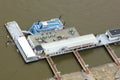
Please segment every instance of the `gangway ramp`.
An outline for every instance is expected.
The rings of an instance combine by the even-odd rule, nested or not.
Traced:
[[[46,56],[46,59],[50,66],[52,70],[55,75],[55,78],[58,80],[62,80],[60,73],[57,68],[52,59],[50,56]]]
[[[120,66],[120,62],[119,59],[112,48],[111,49],[110,45],[106,44],[107,45],[104,45],[106,49],[112,58],[115,62],[116,64]]]
[[[88,74],[90,73],[90,72],[84,61],[80,55],[77,50],[73,50],[73,52],[79,63],[82,67],[84,71]]]

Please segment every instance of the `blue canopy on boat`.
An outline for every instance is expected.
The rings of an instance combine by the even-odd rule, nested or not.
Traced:
[[[33,23],[32,27],[29,29],[29,32],[33,34],[40,33],[44,31],[55,30],[63,29],[64,27],[62,23],[59,18],[54,18],[56,19],[53,19],[45,21],[40,21]]]

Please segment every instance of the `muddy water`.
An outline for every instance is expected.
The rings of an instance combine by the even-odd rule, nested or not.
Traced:
[[[21,28],[27,30],[31,26],[33,22],[40,20],[45,20],[53,18],[58,17],[62,14],[62,18],[66,23],[66,27],[71,27],[75,26],[81,35],[85,34],[94,33],[96,34],[103,33],[107,30],[106,29],[117,27],[120,25],[120,1],[118,0],[50,0],[21,0],[0,0],[0,80],[45,80],[53,75],[45,59],[34,63],[29,64],[25,64],[22,59],[20,55],[16,51],[16,47],[12,44],[11,44],[7,46],[6,43],[11,38],[5,37],[8,35],[5,30],[4,28],[4,24],[9,21],[13,21],[14,20],[18,22]],[[79,52],[87,64],[91,67],[96,66],[107,63],[112,61],[110,57],[107,53],[104,48],[100,47],[100,48],[93,49]],[[61,73],[62,74],[69,73],[81,70],[81,68],[74,57],[73,54],[68,54],[66,55],[55,57],[53,59],[55,63],[56,63],[58,68]],[[119,52],[120,46],[112,46],[118,56],[119,57],[120,57],[120,53]]]

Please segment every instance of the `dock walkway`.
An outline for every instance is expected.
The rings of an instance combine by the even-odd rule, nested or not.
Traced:
[[[106,49],[109,53],[112,58],[115,62],[116,64],[120,66],[120,63],[119,59],[112,48],[107,44],[105,45],[104,45]]]
[[[80,55],[77,50],[73,50],[73,52],[79,63],[82,67],[84,71],[85,71],[88,75],[90,71],[89,70],[84,61]]]
[[[52,70],[55,75],[55,78],[58,80],[62,80],[60,73],[58,70],[51,57],[47,56],[46,59],[50,66]]]

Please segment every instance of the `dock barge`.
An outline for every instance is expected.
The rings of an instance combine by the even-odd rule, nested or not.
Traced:
[[[12,38],[18,49],[23,57],[23,58],[27,64],[27,62],[35,61],[40,59],[39,56],[36,56],[29,44],[26,38],[22,32],[20,28],[16,22],[14,21],[12,22],[10,22],[6,24],[5,25]]]
[[[78,52],[79,51],[83,50],[97,47],[104,46],[111,56],[113,60],[114,60],[117,65],[120,65],[120,63],[119,58],[115,55],[114,51],[110,48],[109,44],[118,43],[120,42],[120,29],[115,29],[107,30],[104,34],[100,34],[95,36],[94,34],[89,34],[81,36],[79,34],[75,28],[74,27],[66,29],[57,30],[46,31],[42,33],[32,34],[26,37],[23,33],[23,32],[20,28],[16,21],[12,21],[5,24],[5,26],[11,36],[24,60],[27,63],[34,61],[35,61],[46,58],[46,59],[50,66],[53,72],[54,73],[57,80],[62,80],[61,77],[60,73],[57,69],[51,57],[65,54],[72,52],[74,52],[73,53],[80,64],[85,72],[88,74],[90,73],[90,72],[87,66],[82,58]]]

